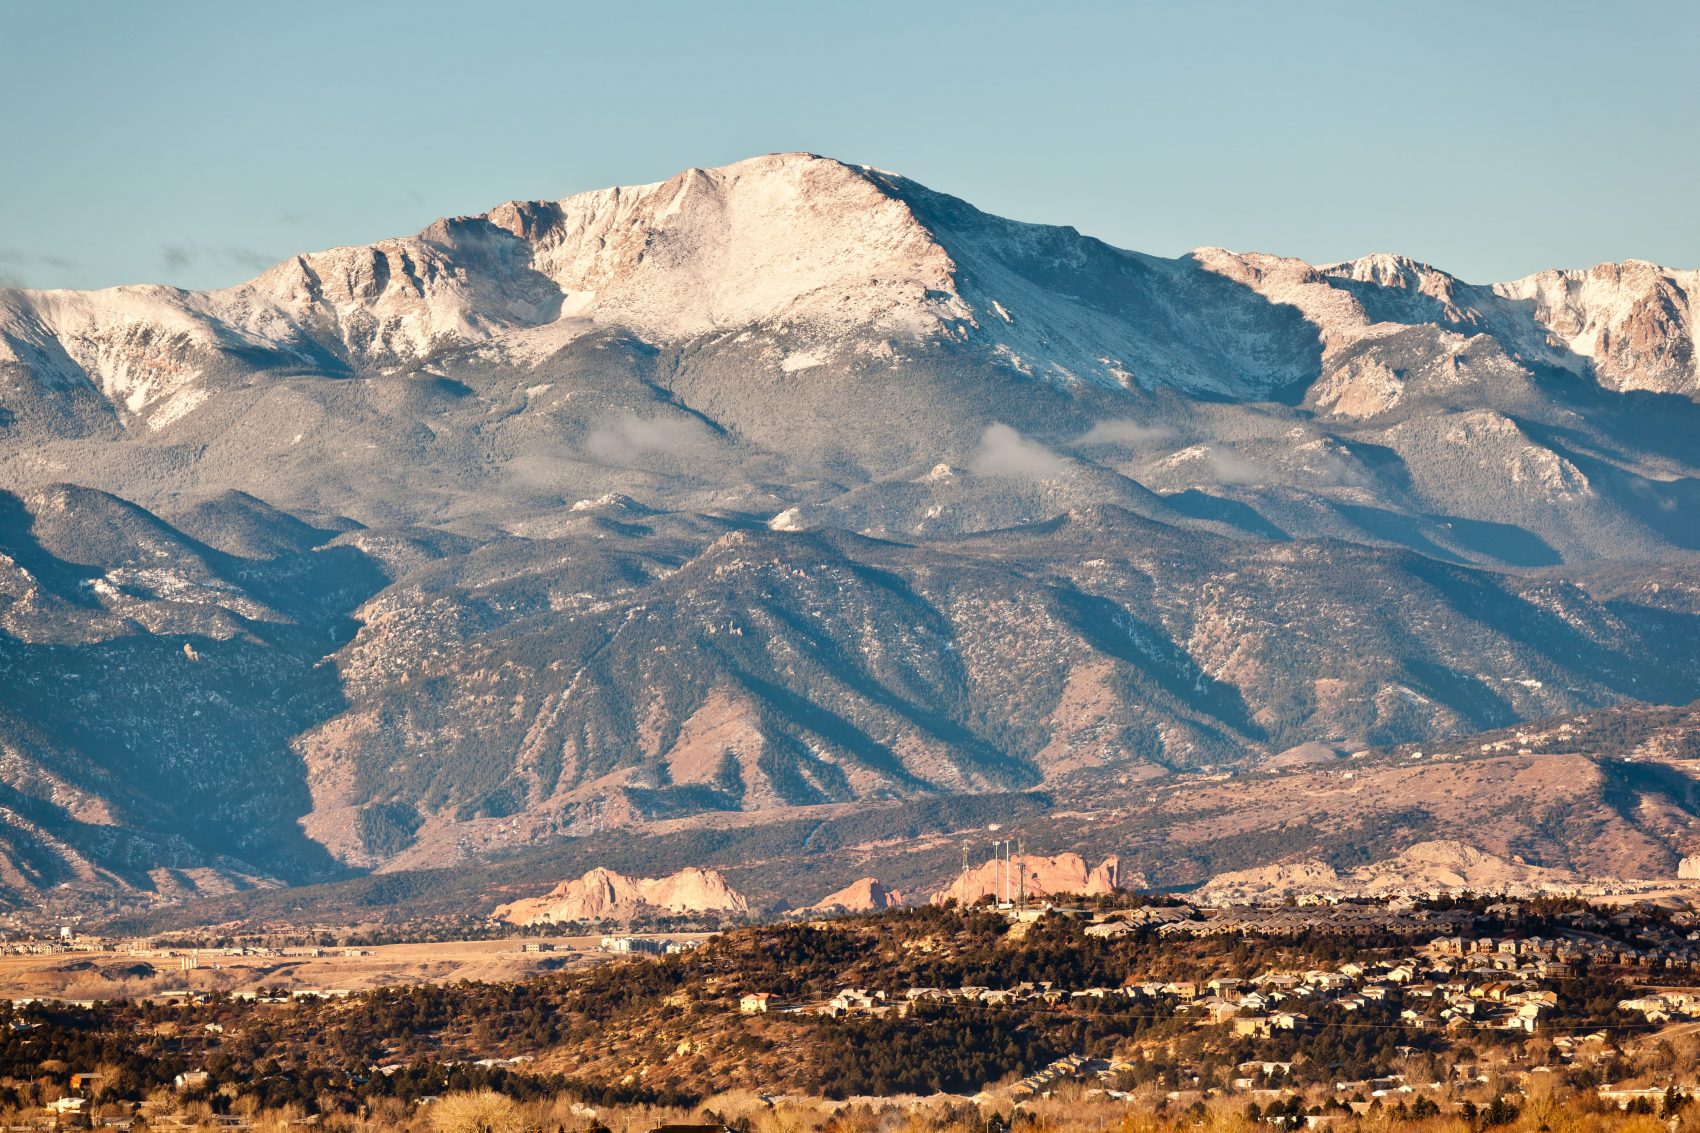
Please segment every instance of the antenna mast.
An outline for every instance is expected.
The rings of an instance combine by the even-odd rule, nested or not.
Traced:
[[[1025,910],[1025,871],[1026,873],[1024,846],[1024,838],[1018,839],[1016,863],[1019,871],[1018,876],[1018,904],[1021,910]]]
[[[1003,903],[1010,904],[1010,839],[1003,839]]]

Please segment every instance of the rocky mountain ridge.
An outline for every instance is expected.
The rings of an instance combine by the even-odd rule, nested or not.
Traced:
[[[1388,896],[1470,892],[1500,894],[1512,897],[1576,891],[1588,879],[1568,869],[1537,866],[1496,856],[1454,838],[1415,843],[1392,857],[1342,873],[1320,861],[1312,860],[1227,872],[1214,877],[1198,891],[1202,899],[1218,902],[1235,901],[1271,902],[1290,897],[1315,896]]]

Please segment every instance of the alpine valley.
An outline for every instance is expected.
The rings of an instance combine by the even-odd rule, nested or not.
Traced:
[[[1172,887],[1281,862],[1338,875],[1431,843],[1565,876],[1669,877],[1700,845],[1696,719],[1678,706],[1700,699],[1700,273],[1628,261],[1480,286],[1395,254],[1324,265],[1207,247],[1173,260],[1116,249],[1071,229],[1006,221],[889,172],[784,153],[558,201],[512,202],[402,238],[295,257],[229,290],[0,291],[0,895],[9,908],[265,910],[281,901],[489,911],[600,867],[648,879],[687,869],[721,869],[751,909],[936,893],[956,876],[964,831],[1019,824],[1034,852],[1118,859],[1121,876]]]

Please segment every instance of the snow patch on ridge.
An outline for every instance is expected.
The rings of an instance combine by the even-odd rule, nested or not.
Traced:
[[[819,354],[806,351],[800,351],[785,355],[780,364],[781,370],[787,373],[794,373],[824,365],[829,360]]]

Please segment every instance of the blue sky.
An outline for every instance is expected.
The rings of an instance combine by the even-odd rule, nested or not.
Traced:
[[[291,253],[416,231],[438,215],[480,212],[505,199],[555,197],[610,184],[644,182],[769,151],[803,149],[896,170],[1004,216],[1071,225],[1118,245],[1171,256],[1206,243],[1328,261],[1375,251],[1401,251],[1479,281],[1630,257],[1700,267],[1700,4],[1675,0],[1634,3],[961,3],[446,3],[13,0],[0,6],[0,93],[7,111],[0,179],[0,282],[85,287],[151,280],[201,287],[232,283]]]

